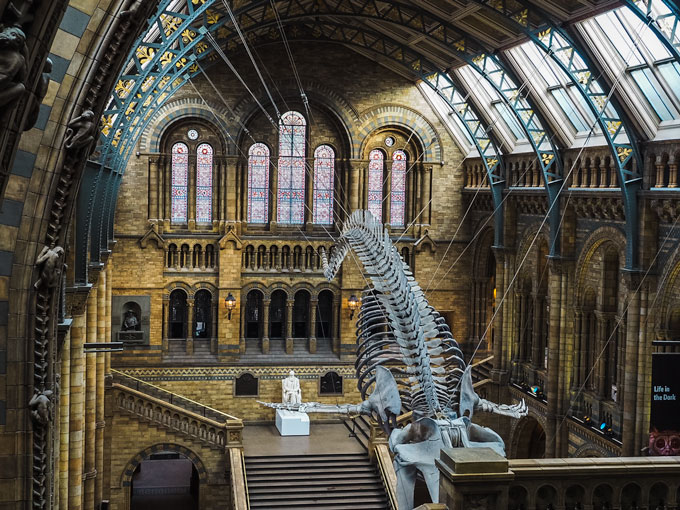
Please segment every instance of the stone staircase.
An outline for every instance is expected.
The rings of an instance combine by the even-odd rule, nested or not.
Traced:
[[[379,509],[385,510],[391,508],[379,473],[367,454],[324,454],[319,455],[269,456],[246,456],[245,460],[250,508],[271,510],[286,509],[364,510]]]
[[[163,362],[175,363],[185,365],[199,365],[214,364],[218,362],[218,357],[211,352],[211,339],[193,339],[193,354],[187,354],[186,349],[187,339],[168,339],[168,349],[163,355]]]
[[[242,436],[243,422],[237,418],[156,386],[130,376],[116,370],[112,370],[113,376],[112,390],[114,394],[114,402],[118,411],[132,415],[137,419],[145,421],[156,427],[168,430],[189,440],[198,442],[207,447],[224,451],[228,447],[242,444]]]

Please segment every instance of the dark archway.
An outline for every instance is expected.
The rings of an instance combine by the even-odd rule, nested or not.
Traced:
[[[246,301],[246,307],[245,330],[244,334],[245,338],[261,338],[261,323],[263,319],[263,295],[261,291],[257,290],[252,290],[247,294]]]
[[[300,290],[296,292],[294,299],[293,316],[293,338],[308,338],[309,334],[308,329],[310,296],[308,291],[304,290]]]
[[[545,454],[545,432],[539,422],[531,416],[526,416],[518,425],[518,429],[516,434],[514,458],[523,459],[537,459],[544,458]]]
[[[332,328],[333,324],[332,313],[333,301],[334,297],[332,292],[329,290],[325,290],[319,293],[316,326],[316,337],[321,338],[328,339],[332,338]]]
[[[187,295],[185,291],[180,289],[176,289],[171,292],[169,299],[169,338],[186,338],[187,334]]]
[[[211,327],[212,321],[212,294],[207,289],[201,289],[195,293],[195,304],[193,332],[194,332],[194,338],[210,338],[212,335]]]
[[[269,338],[283,338],[285,334],[286,304],[287,297],[285,292],[279,289],[272,293],[270,307],[270,312]]]
[[[198,471],[190,459],[178,453],[169,451],[155,453],[139,463],[135,468],[130,485],[130,510],[198,510],[200,484]]]

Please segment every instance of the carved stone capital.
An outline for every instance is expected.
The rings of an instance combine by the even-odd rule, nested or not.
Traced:
[[[79,285],[72,287],[68,287],[66,290],[66,301],[67,315],[74,316],[83,315],[85,312],[87,301],[90,291],[93,287],[91,283],[84,285]]]
[[[94,286],[96,286],[101,273],[104,268],[104,264],[101,262],[91,262],[88,266],[88,282]]]

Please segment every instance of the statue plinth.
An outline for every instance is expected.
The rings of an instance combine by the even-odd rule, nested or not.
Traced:
[[[293,411],[289,411],[284,409],[277,409],[276,414],[276,426],[281,436],[302,436],[309,435],[310,428],[310,421],[308,415],[305,413]]]

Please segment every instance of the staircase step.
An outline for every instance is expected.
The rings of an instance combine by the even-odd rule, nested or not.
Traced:
[[[274,480],[269,479],[265,480],[248,479],[248,489],[252,492],[261,488],[270,489],[275,487],[290,488],[291,486],[290,481],[278,479]],[[346,485],[353,487],[382,487],[381,482],[373,481],[370,477],[367,481],[355,478],[339,478],[335,477],[332,482],[334,487]],[[327,487],[329,483],[327,479],[307,479],[304,484],[305,487],[311,487],[316,486]]]
[[[366,454],[321,454],[296,456],[245,456],[245,464],[251,509],[322,509],[326,510],[373,509],[388,510],[389,506],[382,481],[375,467]]]

